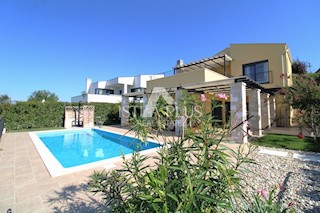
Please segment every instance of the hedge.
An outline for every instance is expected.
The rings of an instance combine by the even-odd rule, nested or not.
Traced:
[[[42,103],[38,102],[18,102],[15,104],[0,104],[0,115],[5,115],[5,127],[8,131],[15,130],[19,130],[35,128],[48,128],[63,127],[64,121],[64,110],[66,106],[74,105],[77,106],[77,104],[68,103],[64,102],[46,102]],[[99,120],[102,121],[104,125],[116,124],[120,123],[119,112],[118,113],[119,104],[102,103],[90,103],[86,105],[95,105],[95,118],[100,117]],[[95,122],[99,121],[96,118]]]

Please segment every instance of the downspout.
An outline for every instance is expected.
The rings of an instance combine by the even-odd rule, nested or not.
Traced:
[[[282,85],[283,87],[287,86],[285,84],[285,75],[286,77],[284,70],[285,69],[284,64],[284,55],[287,54],[288,49],[286,47],[285,52],[284,51],[281,55],[282,71]],[[287,125],[288,123],[287,118],[288,120],[287,110],[285,110],[285,127],[289,126],[291,125]],[[290,114],[290,105],[289,107],[289,116]]]
[[[284,66],[284,54],[286,54],[286,50],[285,52],[281,54],[281,58],[282,70],[282,86],[285,87],[285,81]]]
[[[284,65],[285,67],[284,62],[285,64],[284,59],[284,55],[287,54],[288,50],[287,48],[284,50],[286,51],[281,54],[281,58],[282,72],[282,86],[285,87],[286,86],[285,83],[285,75],[286,77],[285,73],[285,69]]]

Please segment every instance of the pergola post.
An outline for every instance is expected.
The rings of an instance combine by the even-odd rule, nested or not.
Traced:
[[[184,127],[185,123],[185,117],[183,116],[179,116],[176,118],[175,125],[175,132],[176,136],[183,136]],[[179,113],[181,109],[178,108],[179,102],[181,98],[182,94],[182,93],[181,89],[178,89],[178,87],[175,93],[175,99],[176,111],[177,109]]]
[[[143,94],[142,99],[143,100],[142,107],[141,115],[143,115],[144,112],[147,106],[148,100],[147,94]]]
[[[261,99],[261,106],[262,124],[262,128],[265,129],[270,128],[271,124],[270,107],[270,103],[269,98],[270,94],[268,93],[264,94],[263,95],[263,99]]]
[[[247,135],[247,125],[243,122],[247,120],[246,99],[246,83],[242,82],[236,82],[238,83],[233,83],[230,88],[231,102],[231,110],[232,114],[231,121],[232,125],[235,126],[239,125],[238,127],[234,129],[231,133],[231,137],[232,141],[239,143],[246,143],[248,142]]]
[[[259,89],[253,89],[251,90],[251,94],[249,97],[249,116],[252,116],[249,121],[250,127],[254,134],[258,136],[262,136],[262,131],[261,112],[261,105],[260,96],[261,90]]]
[[[121,108],[120,112],[121,116],[121,127],[124,127],[129,125],[129,118],[130,114],[129,109],[129,97],[125,96],[122,96]]]
[[[270,110],[271,122],[271,126],[275,127],[276,125],[276,103],[275,96],[272,96],[268,99],[270,99]]]

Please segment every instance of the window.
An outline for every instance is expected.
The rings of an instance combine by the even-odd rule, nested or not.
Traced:
[[[102,89],[96,88],[95,90],[95,94],[103,95],[107,95],[114,94],[114,90],[106,89]]]
[[[135,88],[131,89],[131,92],[141,92],[145,89],[141,87],[137,88]]]
[[[268,61],[260,61],[262,62],[257,62],[243,65],[243,74],[253,80],[254,80],[259,83],[269,83],[269,74]]]

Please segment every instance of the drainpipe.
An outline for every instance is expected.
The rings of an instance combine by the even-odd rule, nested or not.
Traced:
[[[285,83],[285,78],[283,77],[287,76],[285,75],[285,71],[284,62],[285,64],[284,59],[284,55],[287,54],[288,50],[286,47],[285,52],[284,51],[281,55],[281,61],[282,69],[282,73],[283,79],[282,77],[282,86],[285,87],[286,86]]]
[[[284,76],[285,78],[284,69],[284,54],[286,54],[286,52],[285,52],[281,54],[281,58],[282,70],[282,86],[285,87],[285,79]]]
[[[281,55],[282,71],[282,85],[283,87],[287,86],[285,84],[285,79],[284,77],[286,76],[284,72],[284,55],[287,54],[288,50],[286,47],[285,52],[284,51]],[[287,111],[285,108],[285,127],[289,126],[287,124],[288,122],[287,123],[288,118]],[[290,113],[290,106],[289,108],[289,115]]]

